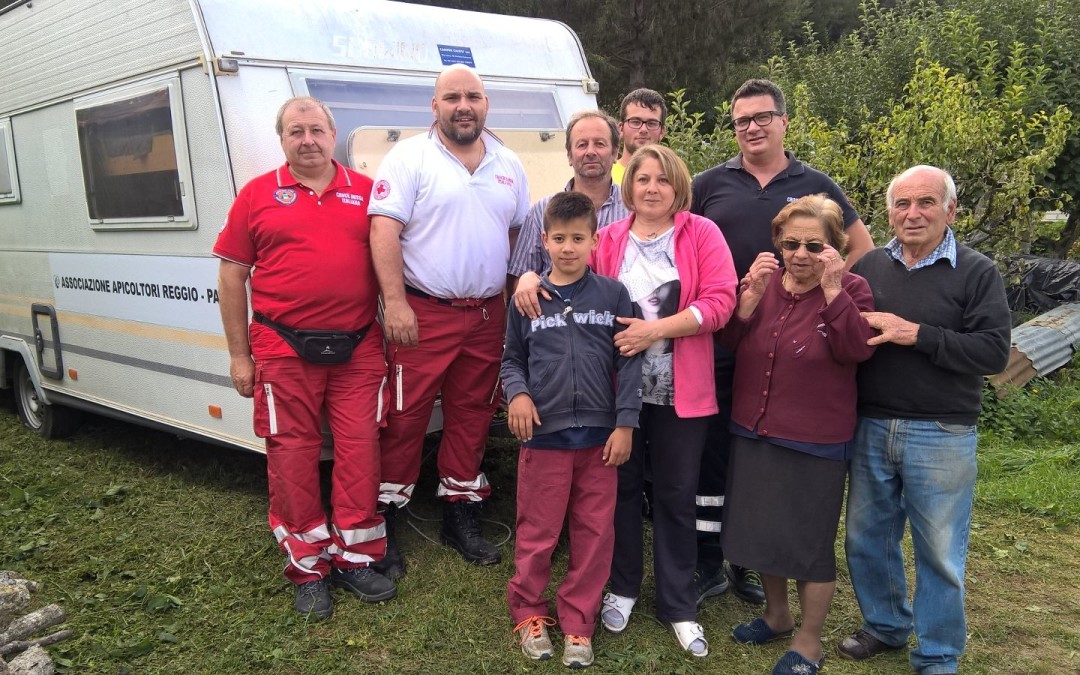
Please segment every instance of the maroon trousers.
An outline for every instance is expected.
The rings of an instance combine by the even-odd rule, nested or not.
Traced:
[[[547,616],[550,610],[543,596],[550,580],[552,554],[558,542],[564,520],[568,517],[570,549],[566,576],[556,594],[556,610],[562,632],[566,635],[592,637],[611,563],[614,544],[614,516],[617,488],[617,469],[603,464],[603,446],[585,449],[569,450],[520,448],[518,467],[515,572],[508,585],[507,594],[511,617],[515,625],[533,616]]]
[[[408,294],[407,298],[418,319],[419,345],[415,347],[387,346],[390,383],[390,407],[386,426],[380,436],[382,470],[380,502],[404,506],[410,500],[420,471],[422,447],[437,392],[442,392],[443,431],[438,453],[439,497],[450,501],[465,500],[480,501],[490,495],[490,486],[480,467],[491,419],[499,403],[498,376],[505,330],[505,306],[500,295],[477,307],[451,307]]]

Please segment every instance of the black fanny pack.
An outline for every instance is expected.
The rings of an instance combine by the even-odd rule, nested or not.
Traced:
[[[345,363],[350,360],[354,349],[363,339],[370,328],[370,324],[357,331],[317,330],[295,329],[273,321],[256,311],[252,315],[253,320],[274,330],[291,346],[300,357],[309,362],[328,365]]]

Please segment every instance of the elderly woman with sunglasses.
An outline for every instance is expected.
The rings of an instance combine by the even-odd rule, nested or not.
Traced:
[[[848,457],[856,423],[856,367],[874,352],[867,342],[874,334],[860,312],[873,311],[872,294],[865,279],[845,271],[841,252],[846,244],[841,206],[823,195],[809,195],[787,205],[772,222],[773,240],[784,257],[782,269],[774,253],[762,253],[755,259],[742,283],[735,315],[719,335],[719,342],[736,352],[733,406],[730,429],[733,435],[722,536],[723,549],[732,563],[760,571],[766,596],[764,615],[732,630],[736,642],[756,645],[794,635],[789,650],[776,665],[772,673],[816,673],[824,657],[820,637],[835,588],[836,571],[834,546],[843,498]],[[803,618],[798,632],[788,604],[787,579],[795,579]]]

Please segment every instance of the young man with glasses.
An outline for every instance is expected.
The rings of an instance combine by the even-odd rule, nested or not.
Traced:
[[[737,276],[742,280],[758,253],[775,250],[771,237],[771,221],[786,204],[806,195],[824,193],[842,206],[848,239],[846,269],[874,246],[869,232],[840,189],[828,176],[801,163],[783,147],[788,121],[783,92],[769,80],[752,79],[742,84],[732,97],[731,112],[740,151],[735,157],[694,177],[692,213],[705,216],[719,226],[731,250]],[[698,602],[727,590],[730,578],[736,595],[745,601],[761,605],[765,600],[758,573],[725,564],[720,540],[729,444],[728,422],[730,415],[734,355],[719,347],[715,351],[716,390],[720,411],[710,428],[710,439],[702,460],[698,492]]]
[[[613,181],[620,186],[627,166],[633,154],[642,146],[660,142],[665,134],[666,104],[662,95],[652,89],[640,88],[628,93],[621,102],[618,128],[621,135],[623,149],[620,158],[613,164],[611,173]]]

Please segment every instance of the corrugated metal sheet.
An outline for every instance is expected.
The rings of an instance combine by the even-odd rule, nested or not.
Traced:
[[[1012,330],[1012,348],[1009,363],[1005,371],[990,378],[991,383],[996,386],[1007,384],[1022,386],[1036,376],[1044,376],[1070,362],[1080,342],[1080,303],[1069,303],[1060,306]]]

